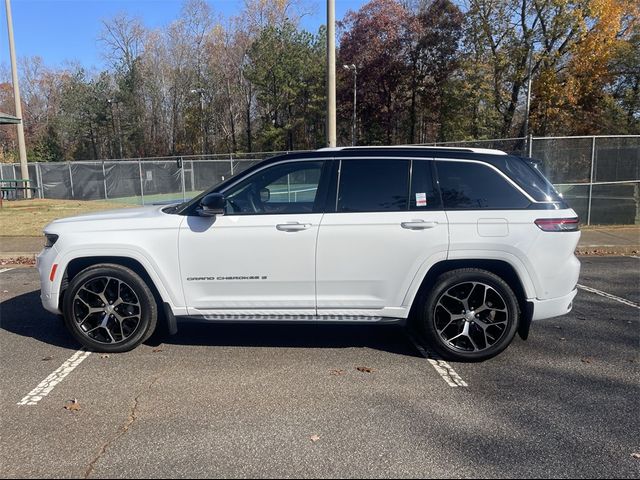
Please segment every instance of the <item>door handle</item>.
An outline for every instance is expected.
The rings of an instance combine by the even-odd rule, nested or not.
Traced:
[[[415,230],[421,230],[435,228],[439,223],[435,221],[413,220],[415,221],[403,222],[401,223],[401,227],[406,229]]]
[[[276,225],[276,229],[280,231],[285,231],[292,232],[305,230],[311,227],[311,224],[301,224],[297,222],[293,223],[279,224]]]

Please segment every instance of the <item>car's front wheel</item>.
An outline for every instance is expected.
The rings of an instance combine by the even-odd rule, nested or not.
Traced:
[[[507,283],[497,275],[481,269],[459,269],[444,273],[437,279],[433,288],[427,295],[420,311],[418,321],[421,332],[431,347],[444,358],[461,361],[482,361],[499,354],[510,344],[516,333],[519,320],[519,308],[517,298]]]
[[[142,278],[134,271],[121,265],[109,264],[100,264],[86,269],[74,277],[65,293],[63,304],[65,324],[75,338],[84,346],[95,351],[113,353],[130,351],[151,335],[155,329],[157,321],[157,305],[152,292]]]

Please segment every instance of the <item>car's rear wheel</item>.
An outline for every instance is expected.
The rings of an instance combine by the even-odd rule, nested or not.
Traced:
[[[152,292],[142,278],[132,270],[121,265],[101,264],[86,269],[74,277],[65,293],[63,307],[65,324],[75,338],[84,346],[95,351],[112,353],[130,351],[151,335],[155,329],[157,321],[157,306]]]
[[[462,361],[479,361],[488,359],[502,352],[512,341],[516,333],[519,320],[519,310],[517,298],[507,283],[497,275],[481,269],[458,269],[443,274],[437,279],[433,288],[427,295],[419,315],[419,324],[421,332],[428,343],[438,354],[447,359]]]

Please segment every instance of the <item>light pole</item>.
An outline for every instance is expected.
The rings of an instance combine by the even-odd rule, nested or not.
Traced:
[[[119,154],[119,158],[122,159],[124,155],[123,154],[122,138],[120,134],[120,129],[116,130],[114,110],[114,103],[116,103],[115,99],[108,98],[107,102],[110,106],[111,114],[112,128],[114,136],[118,139]],[[117,123],[120,125],[120,122]]]
[[[327,124],[326,126],[327,130],[326,134],[327,147],[336,147],[336,80],[335,76],[336,72],[335,45],[335,0],[327,0]]]
[[[527,88],[526,109],[523,130],[528,154],[530,157],[531,147],[531,141],[529,137],[529,121],[531,98],[532,74],[532,66],[533,48],[532,44],[529,54],[527,70]]]
[[[357,68],[355,64],[343,65],[346,70],[353,70],[353,79],[354,83],[353,88],[353,107],[352,130],[352,146],[356,146],[356,125],[357,119],[356,115],[357,109]]]
[[[206,153],[206,133],[205,129],[204,110],[204,102],[203,97],[204,93],[204,89],[200,88],[196,89],[191,89],[190,93],[198,93],[200,101],[200,117],[201,121],[202,141],[202,154],[205,155]]]

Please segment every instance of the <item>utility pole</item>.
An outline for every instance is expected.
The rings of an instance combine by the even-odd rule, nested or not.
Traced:
[[[15,114],[21,121],[16,125],[17,131],[19,154],[21,169],[21,177],[28,180],[29,176],[27,165],[27,160],[26,147],[24,135],[23,117],[22,113],[18,79],[13,31],[11,9],[10,0],[5,0],[5,4],[9,39],[10,55],[12,74],[12,79],[14,92]],[[31,198],[31,190],[26,187],[25,192],[26,198]]]
[[[326,126],[327,130],[326,134],[328,147],[336,147],[336,71],[335,48],[335,0],[327,0],[327,122]]]

